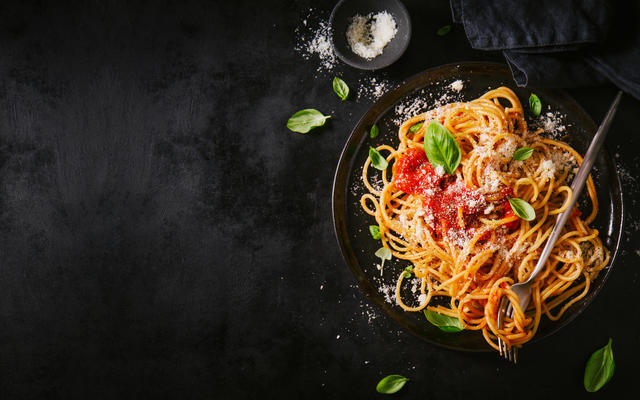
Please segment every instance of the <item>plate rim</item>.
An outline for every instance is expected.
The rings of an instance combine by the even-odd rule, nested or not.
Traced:
[[[338,187],[341,171],[346,168],[350,171],[349,164],[351,160],[351,147],[355,151],[366,132],[356,135],[371,112],[399,92],[403,92],[417,80],[427,74],[432,74],[437,71],[456,68],[486,67],[500,69],[512,75],[508,65],[503,63],[487,61],[463,61],[445,64],[423,70],[403,80],[399,86],[380,97],[366,110],[353,127],[343,147],[335,170],[331,193],[332,199],[331,207],[334,232],[344,261],[356,280],[359,289],[371,303],[375,304],[385,315],[395,321],[402,329],[431,344],[451,350],[479,353],[486,353],[494,350],[488,345],[484,348],[469,348],[441,343],[427,337],[401,321],[397,315],[386,310],[392,306],[369,294],[377,290],[368,280],[361,277],[358,272],[359,264],[356,259],[352,264],[347,254],[347,244],[340,233],[342,225],[346,234],[346,187]],[[560,323],[555,324],[543,335],[537,335],[528,343],[534,343],[549,337],[572,322],[587,309],[603,288],[617,259],[623,235],[624,214],[624,199],[619,175],[613,158],[605,143],[601,150],[607,166],[613,173],[609,174],[611,179],[612,201],[620,206],[620,220],[618,224],[613,224],[613,229],[619,232],[616,242],[612,244],[610,260],[601,284],[595,288],[593,294],[587,298],[579,311],[573,313]],[[554,88],[545,88],[575,104],[577,110],[586,117],[588,124],[586,128],[594,132],[598,128],[590,114],[570,95],[564,89]],[[339,207],[342,207],[344,216],[340,216]],[[345,182],[349,174],[345,173]],[[337,197],[342,196],[341,200]],[[534,88],[530,86],[523,87]]]

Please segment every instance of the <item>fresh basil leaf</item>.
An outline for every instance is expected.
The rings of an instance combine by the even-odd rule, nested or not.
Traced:
[[[453,333],[463,331],[464,327],[458,318],[451,317],[434,311],[428,310],[425,308],[423,311],[428,321],[432,324],[436,326],[440,329],[445,332],[449,332]]]
[[[369,134],[370,138],[376,138],[379,134],[379,129],[377,125],[375,124],[374,123],[371,127]]]
[[[423,122],[419,122],[419,123],[412,125],[409,129],[410,132],[412,133],[416,133],[422,127],[424,123]]]
[[[341,99],[343,101],[347,99],[349,94],[349,88],[347,84],[340,78],[338,77],[334,77],[333,84],[333,89],[334,91]]]
[[[615,368],[615,364],[612,349],[612,340],[610,337],[608,344],[604,347],[595,351],[590,357],[585,366],[584,381],[584,387],[589,392],[595,392],[602,388],[613,376]]]
[[[451,31],[452,27],[451,25],[446,25],[438,29],[437,34],[439,36],[443,36],[447,34]]]
[[[373,238],[377,240],[379,240],[381,237],[380,229],[378,225],[370,225],[369,228],[370,233]]]
[[[371,147],[370,146],[369,153],[369,157],[371,160],[372,165],[377,169],[379,170],[383,170],[388,167],[388,163],[386,160],[375,148]]]
[[[392,256],[392,254],[388,247],[381,247],[375,252],[375,256],[379,258],[384,261],[385,260],[391,260]]]
[[[377,392],[384,394],[392,394],[397,392],[403,388],[403,387],[409,379],[401,375],[388,375],[379,381],[376,387]]]
[[[542,106],[539,98],[536,94],[532,93],[529,98],[529,106],[531,111],[535,116],[539,116],[540,115]]]
[[[513,155],[513,159],[521,161],[523,161],[529,158],[530,158],[533,153],[534,149],[527,147],[523,147],[516,150]]]
[[[413,266],[408,266],[403,270],[407,272],[412,272],[413,268]]]
[[[322,113],[315,109],[304,109],[297,112],[290,117],[287,123],[287,128],[295,132],[302,133],[306,133],[315,128],[324,125],[326,120],[332,116],[324,116]]]
[[[381,264],[379,268],[381,272],[381,277],[383,274],[383,269],[385,260],[391,260],[392,256],[392,254],[390,250],[386,247],[381,247],[374,253],[376,257],[380,258],[381,260]]]
[[[442,166],[445,172],[452,175],[460,163],[461,157],[461,152],[458,144],[454,136],[450,133],[446,127],[435,121],[432,121],[427,128],[424,140],[424,148],[427,156],[433,167]]]
[[[513,211],[516,215],[522,219],[527,221],[531,221],[535,218],[536,214],[534,209],[529,203],[524,200],[517,198],[508,198],[509,203]]]

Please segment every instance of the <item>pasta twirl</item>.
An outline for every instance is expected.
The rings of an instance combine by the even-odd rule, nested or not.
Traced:
[[[408,119],[399,127],[399,146],[382,145],[376,148],[390,164],[383,172],[370,168],[370,160],[365,161],[362,178],[368,192],[361,197],[362,209],[375,218],[380,228],[382,244],[390,249],[394,257],[412,262],[414,275],[421,280],[420,295],[415,298],[403,298],[404,273],[400,273],[396,286],[396,301],[405,311],[420,311],[424,308],[458,318],[466,329],[481,331],[488,344],[498,351],[497,339],[501,338],[510,346],[520,346],[534,337],[543,314],[552,321],[560,318],[567,308],[587,294],[591,282],[609,260],[609,252],[603,245],[596,230],[589,226],[598,212],[598,202],[592,178],[587,179],[587,192],[591,202],[591,211],[585,215],[575,208],[543,271],[532,287],[532,300],[527,310],[516,309],[513,320],[508,318],[500,330],[497,325],[497,313],[502,295],[517,300],[510,285],[526,280],[533,269],[553,227],[555,215],[563,211],[572,194],[570,182],[582,160],[581,155],[565,143],[547,138],[528,130],[520,101],[510,89],[502,87],[490,91],[474,101],[451,103]],[[462,154],[460,164],[452,175],[431,165],[425,154],[422,143],[430,121],[438,121],[454,136]],[[520,219],[511,208],[508,198],[518,198],[530,203],[537,216],[531,222]],[[521,161],[513,158],[514,151],[523,148],[533,149],[528,158]],[[370,180],[374,174],[381,174],[381,187],[374,187]]]

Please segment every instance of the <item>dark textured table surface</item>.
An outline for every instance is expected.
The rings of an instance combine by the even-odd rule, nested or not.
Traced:
[[[500,60],[500,54],[472,51],[458,25],[448,36],[436,37],[435,30],[451,21],[447,1],[405,1],[413,19],[413,37],[407,52],[395,65],[378,72],[358,71],[339,63],[331,72],[317,72],[318,58],[304,59],[296,50],[296,29],[315,6],[309,25],[327,17],[334,1],[285,1],[258,2],[226,1],[69,2],[0,4],[0,390],[2,398],[376,398],[375,385],[381,376],[399,372],[412,380],[396,397],[434,399],[587,397],[582,385],[583,366],[590,354],[612,336],[617,370],[612,381],[593,398],[608,398],[634,387],[640,346],[640,310],[637,305],[640,234],[638,101],[625,96],[607,142],[619,165],[625,189],[626,220],[622,251],[606,286],[585,313],[554,336],[523,348],[518,366],[509,365],[492,353],[474,354],[443,350],[411,336],[367,302],[342,260],[332,229],[330,197],[334,169],[348,132],[373,101],[365,96],[341,103],[330,88],[334,74],[351,83],[374,78],[394,84],[431,66],[467,60]],[[285,129],[286,120],[296,109],[314,107],[334,116],[326,126],[305,136]],[[614,86],[571,89],[571,93],[599,122],[615,93]]]

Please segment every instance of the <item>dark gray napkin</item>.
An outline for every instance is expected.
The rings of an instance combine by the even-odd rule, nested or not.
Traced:
[[[638,2],[595,0],[572,1],[550,0],[495,0],[491,1],[473,0],[450,0],[454,22],[463,24],[465,32],[473,48],[484,50],[502,50],[507,62],[512,70],[516,83],[521,86],[570,87],[594,85],[608,80],[640,100],[640,61],[640,38]]]

